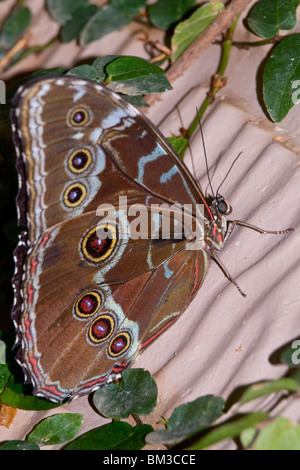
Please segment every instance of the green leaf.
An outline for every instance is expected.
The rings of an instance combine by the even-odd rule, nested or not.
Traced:
[[[268,425],[262,430],[257,438],[254,443],[253,448],[256,450],[300,450],[300,425],[296,424],[292,422],[288,419],[281,417],[277,417]]]
[[[291,376],[299,385],[300,387],[300,368],[298,368],[292,372]]]
[[[5,345],[4,341],[0,340],[0,364],[5,364],[6,362],[6,343]],[[1,376],[1,372],[0,374]]]
[[[60,35],[63,42],[69,42],[74,39],[78,38],[85,25],[88,21],[95,13],[98,9],[96,5],[85,5],[76,9],[72,15],[72,18],[65,23],[60,31]]]
[[[171,43],[173,52],[171,57],[173,62],[177,60],[187,48],[207,27],[218,15],[221,10],[224,9],[223,3],[219,1],[213,1],[199,7],[188,19],[178,24],[173,35]]]
[[[83,29],[80,38],[80,44],[84,46],[96,40],[113,31],[118,30],[130,23],[135,15],[137,15],[146,2],[146,0],[131,0],[129,3],[128,0],[111,0],[111,2],[100,9],[91,17]]]
[[[6,442],[0,446],[0,450],[40,450],[39,446],[37,444],[26,441],[18,440],[12,440]]]
[[[93,400],[95,406],[100,413],[104,416],[116,419],[126,418],[132,414],[145,415],[149,414],[155,408],[157,397],[157,387],[149,372],[142,369],[131,369],[123,372],[120,383],[111,383],[99,389],[94,393]]]
[[[160,93],[172,89],[172,88],[164,74],[164,71],[156,65],[150,63],[143,58],[126,56],[117,58],[106,65],[105,70],[108,75],[107,80],[109,88],[115,91],[129,95],[138,95],[148,93]]]
[[[124,100],[125,99],[126,101],[134,106],[139,107],[149,107],[148,102],[147,104],[141,95],[131,96],[120,93],[120,94]]]
[[[132,17],[140,13],[140,12],[147,2],[147,0],[111,0],[111,4],[113,5],[125,14],[131,17]]]
[[[145,440],[145,436],[150,433],[153,429],[151,425],[145,424],[141,425],[134,426],[131,433],[129,434],[127,439],[125,439],[117,445],[114,446],[114,450],[139,450],[143,448],[146,444]]]
[[[247,388],[245,392],[242,395],[239,401],[240,404],[244,404],[248,402],[256,399],[263,396],[283,391],[291,391],[291,392],[300,390],[300,386],[296,381],[291,378],[282,378],[277,380],[266,382],[258,383]]]
[[[239,437],[240,441],[244,448],[246,448],[250,447],[253,442],[255,437],[257,434],[257,430],[254,428],[248,428],[241,432]]]
[[[224,406],[224,401],[221,397],[217,397],[210,395],[200,397],[193,401],[179,406],[174,411],[168,422],[168,426],[167,430],[161,430],[150,433],[146,438],[146,442],[150,444],[155,444],[174,445],[187,439],[204,430],[223,414]]]
[[[93,80],[97,80],[97,73],[93,66],[87,65],[88,64],[84,64],[79,66],[78,66],[71,69],[66,75],[74,75],[79,76],[84,78]]]
[[[77,1],[71,0],[47,0],[47,7],[52,17],[57,21],[62,24],[63,24],[70,20],[74,14],[75,10],[79,9],[80,7],[87,6],[90,0],[75,0]]]
[[[53,415],[41,421],[27,437],[28,441],[41,445],[53,445],[67,442],[74,438],[79,431],[81,427],[84,415],[76,413],[62,413],[60,414]]]
[[[149,18],[153,25],[164,30],[168,30],[172,25],[182,19],[182,18],[195,2],[195,0],[158,0],[155,4],[148,6],[148,12]]]
[[[291,347],[288,348],[284,351],[283,351],[280,357],[281,362],[288,365],[290,367],[299,369],[300,367],[300,339],[296,339],[298,340],[293,341]],[[300,88],[300,84],[299,82],[299,86]]]
[[[125,94],[133,96],[143,94],[160,93],[173,89],[164,75],[153,75],[151,76],[146,76],[128,80],[125,82],[110,82],[107,87],[116,92]]]
[[[261,0],[256,3],[249,13],[247,20],[248,24],[254,33],[261,37],[266,39],[274,37],[281,30],[290,30],[296,25],[296,10],[300,0]]]
[[[265,104],[268,112],[273,121],[280,122],[287,114],[292,107],[300,101],[300,33],[285,37],[275,48],[265,67],[263,78],[263,95]]]
[[[180,137],[174,136],[167,138],[168,141],[181,158],[183,158],[185,153],[185,151],[188,145],[188,140],[184,137],[178,136]]]
[[[80,45],[85,46],[98,39],[108,34],[113,31],[120,29],[125,26],[131,22],[131,18],[121,12],[116,8],[109,4],[99,10],[92,16],[84,27],[80,35]]]
[[[145,444],[144,438],[153,428],[149,425],[144,425],[133,427],[128,423],[119,421],[121,422],[113,422],[108,424],[91,430],[80,436],[72,442],[64,447],[65,450],[138,450],[143,448]]]
[[[4,390],[1,395],[1,400],[8,405],[21,409],[26,410],[48,410],[54,408],[60,405],[51,402],[42,398],[37,397],[30,395],[24,395],[17,389],[22,389],[22,384],[14,384],[13,387],[11,386]]]
[[[22,83],[24,83],[30,79],[37,77],[47,76],[52,75],[62,75],[66,73],[67,71],[68,70],[62,67],[53,67],[55,68],[43,69],[39,70],[29,75],[31,76],[26,77],[26,80]]]
[[[164,74],[164,70],[156,65],[151,63],[144,59],[138,57],[132,56],[122,56],[109,63],[106,67],[106,72],[109,74],[108,81],[123,81],[142,76],[146,76],[160,74]]]
[[[206,427],[222,415],[224,410],[224,401],[222,397],[216,397],[212,395],[205,395],[191,402],[181,405],[175,409],[168,421],[168,430],[173,431],[182,427],[190,427],[192,423],[197,423],[197,427],[200,424],[202,428]]]
[[[240,433],[246,429],[251,428],[255,426],[269,417],[268,413],[252,413],[235,420],[231,422],[227,422],[216,427],[210,431],[207,432],[204,437],[201,438],[185,449],[192,450],[200,450],[211,446],[225,439],[238,437]]]
[[[4,364],[0,364],[0,393],[3,391],[8,384],[11,376],[10,369],[9,371],[8,365]]]
[[[23,34],[29,26],[32,16],[30,10],[26,7],[20,7],[11,14],[4,23],[0,36],[0,47],[8,49],[12,47]]]
[[[5,344],[5,361],[1,363],[16,366],[15,355],[15,351],[13,352],[12,350],[14,346],[15,340],[15,332],[11,331],[1,331],[0,329],[0,339],[3,345],[4,342]],[[1,193],[1,197],[2,196],[7,193]],[[2,107],[1,105],[0,110]],[[5,201],[0,201],[3,202]],[[18,368],[19,370],[19,365]]]
[[[106,67],[109,63],[118,58],[122,56],[116,55],[105,55],[107,56],[100,57],[96,59],[95,60],[92,65],[95,70],[96,70],[98,78],[98,80],[103,82],[103,81],[107,79],[107,76]]]

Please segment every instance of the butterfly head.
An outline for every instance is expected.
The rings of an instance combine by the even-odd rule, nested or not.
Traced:
[[[224,197],[217,193],[216,197],[212,200],[211,206],[210,208],[214,218],[216,220],[218,219],[220,215],[224,215],[226,216],[232,213],[232,208],[228,202]]]

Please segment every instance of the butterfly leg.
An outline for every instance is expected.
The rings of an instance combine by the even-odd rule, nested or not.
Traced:
[[[235,286],[239,292],[243,297],[246,297],[246,295],[242,290],[237,283],[232,277],[229,272],[220,259],[214,250],[210,250],[211,256],[212,260],[213,259],[223,272],[224,274],[229,280]]]

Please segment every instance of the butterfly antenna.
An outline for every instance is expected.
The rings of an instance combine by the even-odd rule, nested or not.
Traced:
[[[190,153],[191,159],[192,169],[192,173],[195,180],[198,178],[196,178],[195,163],[191,147],[189,140],[188,138],[187,140],[187,145]],[[180,110],[178,106],[176,104],[176,109],[178,114],[182,130],[184,128],[183,122]]]
[[[225,176],[219,186],[217,190],[216,195],[220,194],[219,193],[220,188],[223,184],[226,179],[231,171],[234,165],[243,152],[240,152],[234,160],[231,165]]]
[[[190,152],[192,165],[192,172],[195,179],[196,181],[197,177],[196,176],[195,163],[192,150],[190,143],[188,141],[188,147]]]
[[[211,191],[213,197],[215,197],[211,181],[209,172],[207,155],[204,138],[202,126],[199,115],[199,111],[196,107],[199,126],[201,134],[202,141],[204,154],[205,159],[206,169],[208,180]]]

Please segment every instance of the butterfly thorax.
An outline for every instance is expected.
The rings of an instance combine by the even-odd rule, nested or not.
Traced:
[[[206,219],[205,223],[205,227],[204,248],[210,251],[213,250],[221,250],[226,240],[227,228],[227,221],[226,216],[231,213],[232,209],[228,202],[221,196],[217,195],[213,200],[209,208],[211,215],[211,219]]]

